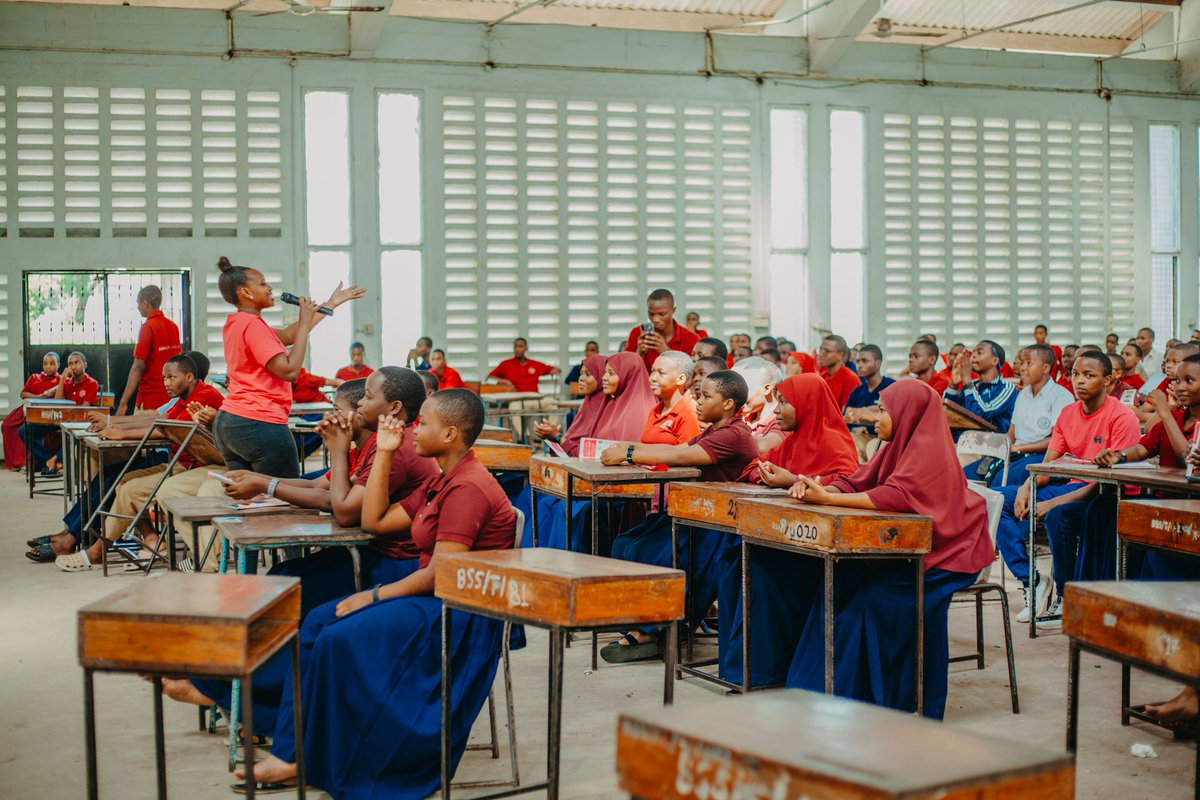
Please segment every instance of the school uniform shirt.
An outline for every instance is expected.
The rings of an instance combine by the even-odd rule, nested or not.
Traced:
[[[687,444],[701,446],[714,462],[711,464],[700,467],[700,480],[714,482],[734,482],[740,477],[749,463],[758,458],[758,448],[750,429],[742,419],[736,417],[719,427],[712,426],[690,440]]]
[[[465,384],[459,372],[455,369],[447,365],[444,369],[444,373],[438,376],[435,370],[434,374],[439,378],[439,389],[464,388]]]
[[[403,443],[393,454],[388,477],[388,488],[389,502],[395,503],[403,500],[416,491],[428,480],[441,473],[435,460],[418,456],[415,451],[415,422],[406,425]],[[419,549],[413,542],[410,532],[400,534],[375,537],[369,545],[371,549],[392,558],[407,558],[419,555]],[[350,477],[351,484],[366,487],[377,453],[377,437],[373,434],[364,445]]]
[[[1074,402],[1074,395],[1051,381],[1047,381],[1040,391],[1035,396],[1031,387],[1025,387],[1018,394],[1012,416],[1012,427],[1015,444],[1025,444],[1041,440],[1049,436],[1058,417],[1062,410]]]
[[[1110,390],[1109,396],[1120,400],[1121,398],[1127,390],[1133,390],[1133,387],[1123,380],[1118,380],[1113,386],[1112,390]]]
[[[162,374],[163,367],[170,358],[182,352],[179,327],[164,315],[161,310],[154,310],[147,316],[140,329],[133,356],[145,362],[145,368],[141,376],[137,389],[137,404],[143,408],[157,408],[168,402],[169,397],[164,386]]]
[[[227,370],[228,390],[222,411],[245,418],[278,424],[287,424],[292,402],[292,388],[289,382],[273,374],[266,368],[266,364],[277,355],[287,353],[278,335],[261,316],[240,310],[229,315],[223,328],[224,347]]]
[[[564,380],[564,384],[569,385],[572,383],[577,382],[580,378],[582,367],[581,363],[571,367]]]
[[[1139,420],[1131,409],[1114,397],[1107,397],[1103,406],[1091,415],[1084,413],[1082,401],[1076,401],[1061,411],[1053,429],[1049,448],[1061,454],[1068,454],[1089,460],[1106,448],[1121,449],[1137,444],[1141,437]]]
[[[856,373],[846,365],[831,374],[821,373],[829,385],[839,408],[845,407],[851,395],[859,386],[861,382]]]
[[[60,373],[49,375],[43,372],[39,372],[30,376],[25,383],[20,391],[23,393],[27,393],[38,396],[49,390],[56,388],[62,377]]]
[[[420,550],[419,568],[424,568],[430,563],[436,542],[451,541],[467,545],[472,551],[506,549],[512,546],[515,535],[515,513],[506,494],[495,479],[478,459],[473,451],[469,451],[450,472],[430,477],[400,503],[412,520],[411,530],[412,540]]]
[[[1147,450],[1149,454],[1148,458],[1158,455],[1160,467],[1186,467],[1177,457],[1166,431],[1166,427],[1160,419],[1140,440],[1139,444]],[[1171,411],[1172,416],[1186,436],[1190,439],[1194,430],[1195,420],[1188,418],[1188,408],[1178,408]]]
[[[896,381],[892,378],[884,376],[874,390],[870,389],[866,379],[861,379],[858,387],[851,394],[846,403],[845,408],[866,408],[878,405],[880,392]],[[873,422],[870,426],[861,422],[848,426],[854,428],[862,428],[873,427]]]
[[[198,382],[186,398],[177,398],[165,411],[164,415],[167,420],[193,421],[193,417],[187,408],[193,401],[210,408],[220,409],[226,397],[213,387],[203,382]],[[197,466],[198,462],[193,456],[185,451],[180,456],[177,463],[183,470],[190,470]],[[173,443],[169,449],[172,456],[179,447]]]
[[[1006,432],[1009,428],[1018,392],[1015,385],[998,375],[996,379],[989,383],[976,378],[965,385],[962,390],[947,389],[943,396],[993,424],[999,432]]]
[[[1121,379],[1127,384],[1133,388],[1139,390],[1147,383],[1146,378],[1136,373],[1131,374],[1127,374]]]
[[[341,368],[335,373],[335,378],[339,380],[346,381],[365,378],[369,376],[374,370],[365,364],[356,370],[352,366],[348,365]]]
[[[1144,355],[1139,364],[1138,370],[1141,374],[1143,378],[1148,378],[1156,373],[1160,371],[1161,365],[1163,358],[1163,354],[1152,348],[1149,352]]]
[[[432,369],[431,366],[426,359],[423,357],[418,360],[418,361],[414,369],[417,370],[428,370]]]
[[[326,384],[326,378],[312,374],[301,368],[297,377],[292,386],[292,401],[298,403],[322,403],[328,400],[320,390]]]
[[[63,399],[70,399],[78,406],[97,405],[99,392],[98,382],[86,373],[76,381],[65,381]]]
[[[538,392],[538,378],[552,372],[554,367],[532,359],[519,360],[515,358],[510,358],[503,361],[489,373],[489,377],[506,380],[513,384],[514,390],[520,392]]]
[[[688,441],[700,434],[700,428],[696,414],[695,402],[690,392],[684,391],[671,408],[664,411],[664,400],[659,400],[650,410],[640,441],[647,444],[662,444],[677,445]]]
[[[667,349],[690,354],[701,337],[673,319],[673,332],[667,343]],[[625,351],[636,353],[639,339],[642,333],[640,325],[634,327],[628,336]],[[651,370],[654,362],[661,353],[649,348],[643,355],[643,359],[647,373]]]
[[[1074,386],[1070,374],[1065,374],[1056,382],[1062,387],[1070,393],[1074,397]]]
[[[929,380],[927,381],[917,376],[910,376],[927,383],[936,392],[942,396],[950,384],[949,370],[943,370],[941,371],[934,371],[931,375]]]

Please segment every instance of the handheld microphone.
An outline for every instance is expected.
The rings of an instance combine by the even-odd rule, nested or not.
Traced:
[[[283,292],[280,296],[280,300],[287,304],[298,306],[299,304],[299,298],[294,294],[287,292]],[[318,306],[318,312],[327,316],[331,316],[334,314],[334,310],[325,306]]]

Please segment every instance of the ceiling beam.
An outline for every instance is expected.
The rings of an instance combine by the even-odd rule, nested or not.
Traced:
[[[853,43],[856,37],[880,10],[880,3],[876,0],[841,0],[810,14],[808,18],[809,72],[828,75]]]
[[[361,12],[349,12],[350,50],[353,55],[370,55],[376,50],[381,40],[387,21],[388,14],[384,12],[365,13]]]
[[[1200,0],[1192,0],[1182,6],[1180,10],[1178,39],[1182,42],[1178,45],[1177,56],[1180,63],[1180,91],[1187,93],[1200,93]]]

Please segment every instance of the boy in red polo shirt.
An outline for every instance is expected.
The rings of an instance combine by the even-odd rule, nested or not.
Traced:
[[[845,365],[849,349],[845,339],[835,334],[830,334],[823,338],[818,354],[819,363],[837,403],[839,410],[844,408],[850,396],[861,383],[856,373]]]
[[[444,350],[434,350],[430,353],[429,362],[429,370],[437,377],[440,389],[464,388],[465,384],[459,372],[447,364]]]
[[[510,386],[514,391],[537,393],[539,378],[544,375],[559,375],[559,368],[526,357],[528,345],[526,339],[518,337],[513,342],[513,357],[503,361],[489,373],[488,378],[495,379],[498,384]]]
[[[365,364],[365,346],[360,342],[353,342],[350,347],[350,364],[339,369],[335,374],[335,378],[342,381],[353,380],[368,377],[374,370]]]
[[[633,328],[628,336],[625,351],[634,352],[642,356],[647,372],[651,370],[658,355],[669,350],[675,350],[690,354],[701,337],[676,321],[673,316],[676,310],[673,294],[665,289],[656,289],[647,298],[647,311],[648,323]]]
[[[123,393],[114,411],[114,416],[125,416],[135,389],[137,393],[137,410],[154,412],[169,401],[169,397],[163,386],[163,368],[169,359],[182,352],[179,327],[160,311],[162,300],[161,288],[153,285],[142,287],[137,296],[137,308],[145,320],[140,330],[134,352],[134,361],[130,368]]]

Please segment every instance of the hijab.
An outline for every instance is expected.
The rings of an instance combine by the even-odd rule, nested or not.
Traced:
[[[881,392],[880,399],[893,423],[893,438],[852,475],[836,479],[831,486],[847,493],[866,492],[877,509],[890,512],[909,512],[927,515],[933,518],[933,549],[925,558],[925,567],[963,573],[974,573],[991,563],[995,556],[989,535],[985,500],[968,488],[937,392],[922,381],[896,381]]]
[[[776,385],[776,391],[795,409],[796,429],[786,435],[782,443],[762,456],[759,460],[771,462],[795,474],[815,478],[825,478],[826,483],[832,478],[853,473],[859,465],[856,447],[827,382],[816,374],[803,374],[787,378]],[[757,462],[750,467],[757,469]]]
[[[609,357],[607,363],[618,376],[618,386],[614,395],[607,395],[604,409],[596,430],[595,436],[602,439],[631,442],[639,441],[650,410],[656,402],[650,387],[644,360],[635,353],[626,351]]]
[[[577,456],[581,438],[593,437],[600,422],[607,397],[599,386],[608,360],[607,356],[597,355],[586,358],[583,362],[583,368],[596,378],[597,384],[596,391],[585,397],[562,441],[562,447],[572,457]]]

